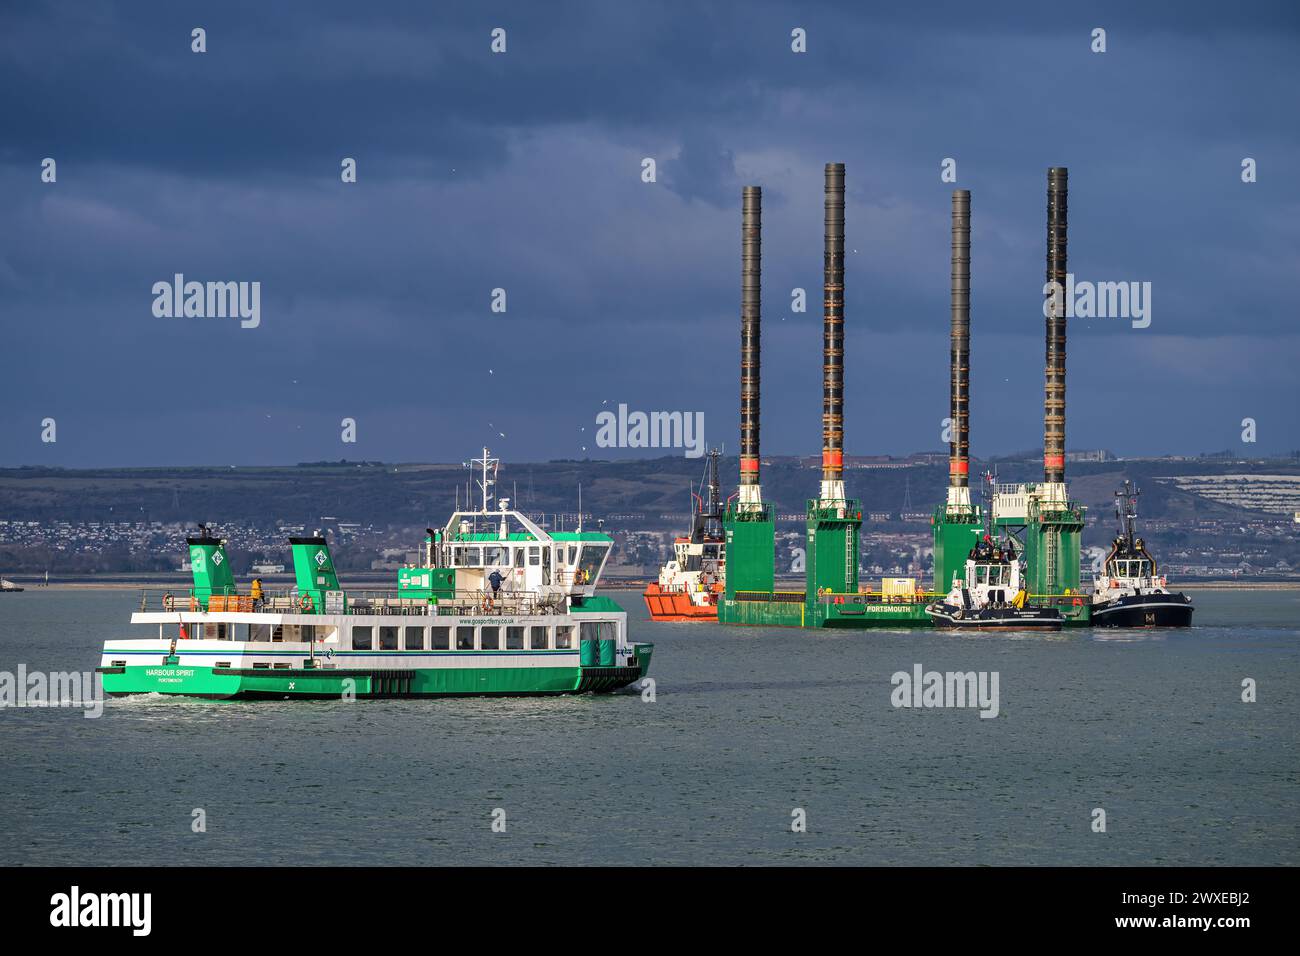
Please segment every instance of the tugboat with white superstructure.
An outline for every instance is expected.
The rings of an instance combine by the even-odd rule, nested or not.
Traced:
[[[1093,625],[1116,627],[1188,627],[1191,623],[1193,607],[1189,596],[1168,591],[1165,577],[1157,575],[1157,563],[1142,539],[1135,534],[1139,490],[1127,479],[1116,493],[1116,516],[1119,522],[1119,532],[1105,561],[1102,576],[1096,576],[1091,617]]]
[[[710,450],[700,493],[692,493],[693,503],[692,525],[688,536],[677,538],[674,543],[674,557],[662,567],[658,581],[649,584],[643,594],[650,617],[655,621],[717,621],[717,602],[725,587],[725,538],[722,521],[724,513],[718,474],[719,451]]]
[[[1058,608],[1028,604],[1023,565],[1013,537],[1008,534],[999,542],[994,540],[991,530],[986,523],[985,535],[970,550],[962,574],[954,574],[950,592],[942,599],[927,606],[926,611],[936,626],[973,631],[1004,630],[1056,630],[1061,628],[1063,619]],[[992,484],[992,475],[986,478]]]

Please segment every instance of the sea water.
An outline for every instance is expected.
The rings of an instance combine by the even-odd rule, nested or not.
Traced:
[[[653,691],[551,698],[288,702],[215,702],[151,696],[109,700],[97,720],[72,707],[0,708],[0,864],[1001,864],[1300,864],[1300,591],[1196,591],[1196,627],[1180,631],[1069,630],[1057,633],[964,635],[929,630],[813,631],[651,623],[633,592],[610,592],[628,608],[633,639],[654,642]],[[103,639],[145,633],[126,624],[139,598],[130,591],[29,590],[0,598],[0,671],[87,671],[98,664]],[[891,676],[921,671],[996,674],[999,700],[992,720],[970,706],[897,707]]]

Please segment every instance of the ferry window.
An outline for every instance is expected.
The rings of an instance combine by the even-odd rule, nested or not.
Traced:
[[[478,547],[471,547],[464,550],[464,566],[469,567],[477,567],[482,565],[482,550]]]
[[[474,627],[470,626],[458,626],[456,629],[456,646],[457,650],[474,650]]]
[[[542,584],[551,584],[551,547],[542,547]]]
[[[543,626],[532,626],[530,629],[530,648],[533,650],[545,650],[548,646],[548,640],[547,627]]]
[[[540,549],[535,546],[529,548],[529,565],[535,567],[540,565]]]
[[[499,626],[485,626],[481,628],[480,641],[480,648],[483,650],[500,650]]]
[[[417,626],[407,626],[405,629],[405,650],[424,650],[424,628]]]
[[[593,622],[584,622],[580,624],[580,632],[582,641],[590,641],[599,639],[600,635],[600,627],[599,623]]]
[[[586,582],[594,582],[607,551],[609,545],[588,543],[583,545],[580,554],[580,569],[584,572],[583,577]]]
[[[520,626],[508,626],[506,629],[506,649],[511,650],[520,650],[524,649],[524,627]]]
[[[352,648],[355,650],[370,650],[372,647],[372,640],[373,628],[369,626],[352,626]]]
[[[515,549],[514,550],[514,566],[518,568],[524,568],[525,548],[520,547]]]
[[[567,562],[570,566],[576,564],[578,550],[576,545],[569,545],[568,550]]]
[[[572,646],[572,633],[573,629],[571,625],[556,627],[555,645],[556,649],[570,649]]]
[[[398,650],[398,628],[395,626],[380,626],[379,631],[380,640],[379,647],[380,650]]]
[[[435,650],[445,650],[449,649],[449,642],[450,628],[445,626],[430,628],[430,649]]]
[[[508,549],[502,546],[488,546],[484,548],[484,562],[485,566],[508,566],[509,560]]]

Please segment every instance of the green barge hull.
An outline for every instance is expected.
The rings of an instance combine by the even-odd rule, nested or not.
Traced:
[[[719,624],[748,626],[860,629],[876,627],[889,628],[919,626],[928,626],[932,623],[925,610],[928,601],[881,601],[878,596],[854,595],[826,595],[810,604],[805,599],[804,592],[738,592],[733,599],[721,601],[718,610]]]
[[[718,602],[718,623],[736,626],[824,628],[853,629],[920,627],[934,626],[925,609],[935,595],[919,601],[884,601],[877,595],[825,595],[820,602],[806,603],[802,592],[777,592],[737,593],[734,599]],[[1090,625],[1090,604],[1083,598],[1043,599],[1037,603],[1058,608],[1067,627]]]

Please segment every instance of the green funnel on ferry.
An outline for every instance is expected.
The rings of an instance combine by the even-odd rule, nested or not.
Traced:
[[[200,523],[198,537],[187,537],[189,556],[194,585],[194,595],[203,610],[207,609],[210,596],[215,593],[219,595],[233,594],[235,590],[235,584],[226,553],[224,541],[210,534],[207,525]]]
[[[289,538],[299,598],[304,609],[310,607],[314,613],[323,613],[325,605],[325,592],[330,591],[339,592],[339,584],[326,538],[318,536],[308,537],[293,537]]]

